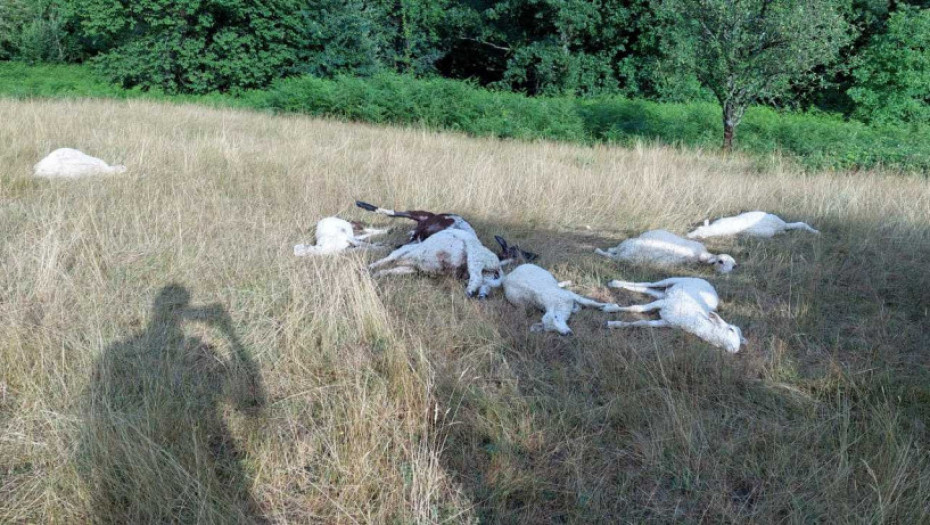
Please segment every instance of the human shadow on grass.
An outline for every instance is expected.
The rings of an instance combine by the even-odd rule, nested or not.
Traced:
[[[260,372],[236,333],[229,315],[222,305],[190,306],[190,293],[184,286],[171,284],[160,289],[153,303],[148,324],[140,333],[107,346],[95,364],[84,402],[85,418],[80,453],[97,523],[253,523],[265,521],[250,493],[251,479],[242,464],[243,457],[231,434],[223,413],[227,406],[243,414],[245,420],[252,420],[266,403]],[[203,323],[222,333],[230,349],[228,358],[202,338],[185,336],[184,322]]]

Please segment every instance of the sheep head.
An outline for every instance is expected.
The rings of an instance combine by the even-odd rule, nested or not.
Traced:
[[[498,257],[501,262],[501,266],[516,263],[520,264],[533,261],[538,258],[538,254],[522,250],[518,245],[511,245],[502,237],[498,235],[495,238],[501,248]]]

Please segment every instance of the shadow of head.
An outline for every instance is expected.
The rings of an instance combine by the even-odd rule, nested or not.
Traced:
[[[163,287],[156,296],[153,302],[152,312],[155,319],[164,319],[179,316],[189,304],[191,299],[191,293],[184,287],[175,283],[173,283]]]

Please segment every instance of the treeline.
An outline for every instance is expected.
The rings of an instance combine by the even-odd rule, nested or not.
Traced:
[[[268,86],[274,79],[298,75],[322,77],[371,76],[386,72],[472,80],[489,88],[539,95],[572,95],[585,97],[612,94],[664,102],[725,101],[698,72],[715,69],[715,62],[695,63],[702,58],[687,55],[717,45],[735,48],[714,50],[713,60],[752,63],[755,39],[761,52],[781,44],[787,58],[806,53],[822,59],[797,62],[795,67],[808,69],[780,77],[780,89],[757,90],[752,101],[804,109],[817,108],[883,124],[930,121],[930,0],[726,0],[269,0],[0,0],[0,60],[91,63],[109,79],[123,86],[172,93],[238,92]],[[827,9],[842,20],[819,25],[811,31],[830,31],[820,48],[783,47],[788,34],[765,40],[762,35],[793,31],[789,23],[810,18],[824,20]],[[722,20],[696,20],[707,13],[722,13]],[[718,80],[724,84],[739,76],[731,71]],[[794,9],[793,20],[777,13]]]

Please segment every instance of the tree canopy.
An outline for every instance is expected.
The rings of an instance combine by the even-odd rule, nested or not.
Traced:
[[[858,59],[853,73],[856,83],[848,92],[857,105],[856,115],[863,119],[884,122],[930,122],[930,9],[919,9],[903,5],[890,16],[886,32],[878,35],[867,45]]]
[[[734,124],[747,104],[819,106],[877,122],[926,119],[927,24],[929,0],[269,0],[0,0],[0,60],[92,62],[107,76],[125,86],[179,93],[227,92],[266,86],[275,79],[303,73],[325,78],[339,75],[370,76],[382,72],[469,79],[490,88],[536,95],[572,94],[585,97],[612,94],[662,101],[720,100]]]
[[[830,65],[838,55],[840,49],[850,41],[850,27],[832,0],[662,0],[660,14],[665,23],[662,38],[664,48],[678,65],[693,72],[702,84],[715,95],[723,110],[724,148],[731,147],[736,128],[749,104],[784,96],[794,85],[823,77],[824,71],[821,66]]]

